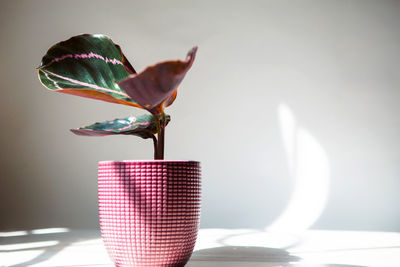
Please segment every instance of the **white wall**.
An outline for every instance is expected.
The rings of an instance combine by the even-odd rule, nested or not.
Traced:
[[[96,172],[98,160],[147,159],[152,157],[152,143],[132,137],[87,138],[74,136],[67,130],[94,122],[142,113],[138,110],[103,102],[49,92],[40,85],[34,69],[52,44],[79,33],[104,33],[120,44],[136,70],[165,59],[183,58],[193,45],[200,46],[197,59],[181,86],[177,100],[168,112],[173,118],[167,129],[166,158],[171,159],[192,159],[201,161],[203,168],[203,194],[202,227],[267,227],[286,211],[284,222],[304,218],[304,225],[322,229],[346,229],[400,231],[400,141],[400,49],[400,1],[137,1],[11,1],[2,1],[0,12],[1,51],[0,78],[1,96],[0,116],[2,125],[1,140],[0,229],[50,227],[97,228]]]

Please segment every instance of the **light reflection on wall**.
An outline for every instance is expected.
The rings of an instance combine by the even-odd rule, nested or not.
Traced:
[[[314,136],[297,121],[292,111],[286,104],[283,103],[278,106],[278,113],[284,146],[287,154],[290,174],[294,182],[294,190],[287,206],[278,218],[270,225],[265,229],[268,231],[292,233],[299,233],[307,229],[315,223],[322,213],[325,207],[329,191],[330,171],[329,160],[327,154],[324,149]]]

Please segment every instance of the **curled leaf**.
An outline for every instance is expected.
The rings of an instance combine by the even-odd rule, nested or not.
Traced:
[[[117,82],[125,79],[131,74],[136,73],[132,66],[122,52],[120,47],[116,44],[107,36],[98,34],[93,35],[87,34],[82,34],[56,44],[49,49],[43,58],[40,65],[37,69],[40,80],[44,86],[51,90],[59,92],[81,96],[130,106],[141,107],[118,86]]]
[[[141,137],[145,139],[152,138],[157,131],[157,124],[156,120],[154,116],[149,114],[145,114],[137,117],[131,116],[127,118],[117,119],[111,121],[99,122],[93,124],[88,126],[70,130],[76,135],[89,136],[96,136],[123,135],[135,135]],[[166,122],[168,123],[170,120],[170,116],[166,114]]]
[[[197,49],[197,47],[195,47],[189,51],[185,61],[176,60],[174,61],[167,61],[148,67],[140,73],[131,75],[117,84],[133,99],[142,107],[154,114],[162,114],[165,107],[171,105],[175,100],[177,93],[177,88],[194,62]]]

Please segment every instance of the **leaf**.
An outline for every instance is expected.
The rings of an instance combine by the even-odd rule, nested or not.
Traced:
[[[137,117],[131,116],[127,118],[117,119],[111,121],[99,122],[93,124],[88,126],[70,130],[75,134],[85,136],[105,136],[122,134],[123,135],[135,135],[141,137],[145,139],[150,138],[157,132],[157,128],[156,121],[154,116],[150,114],[145,114]],[[166,122],[168,123],[170,120],[170,116],[166,114]]]
[[[107,36],[98,34],[94,35],[86,34],[82,34],[56,44],[49,49],[43,58],[38,70],[39,78],[43,85],[49,89],[54,91],[116,103],[132,106],[141,107],[118,86],[117,82],[123,80],[129,76],[136,73],[135,71],[120,49],[119,45],[113,43],[111,39]]]
[[[149,111],[153,114],[162,114],[165,107],[171,105],[175,100],[177,92],[177,88],[194,62],[197,49],[197,47],[195,47],[189,51],[185,61],[175,60],[177,61],[167,61],[148,67],[140,73],[131,75],[117,84],[133,99],[141,106]]]

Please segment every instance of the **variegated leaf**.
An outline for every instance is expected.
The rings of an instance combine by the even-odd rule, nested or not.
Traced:
[[[175,100],[177,93],[177,88],[194,62],[197,49],[195,46],[192,50],[190,50],[185,61],[175,60],[177,61],[166,61],[147,68],[139,74],[132,74],[127,78],[118,83],[121,88],[141,106],[154,114],[162,114],[165,107],[171,105]]]
[[[116,103],[132,106],[141,107],[118,86],[117,82],[125,79],[131,74],[135,74],[136,72],[126,58],[117,44],[113,43],[111,39],[107,36],[98,34],[94,35],[86,34],[82,34],[56,44],[49,49],[43,58],[38,70],[39,79],[45,87],[55,91],[70,94]]]
[[[152,138],[157,131],[157,126],[156,121],[154,116],[149,114],[145,114],[137,117],[131,116],[127,118],[119,119],[111,120],[113,121],[98,122],[94,124],[76,129],[71,129],[72,132],[78,135],[87,136],[95,136],[124,135],[135,135],[141,137],[145,139]],[[168,123],[170,120],[170,116],[166,114],[166,122]]]

